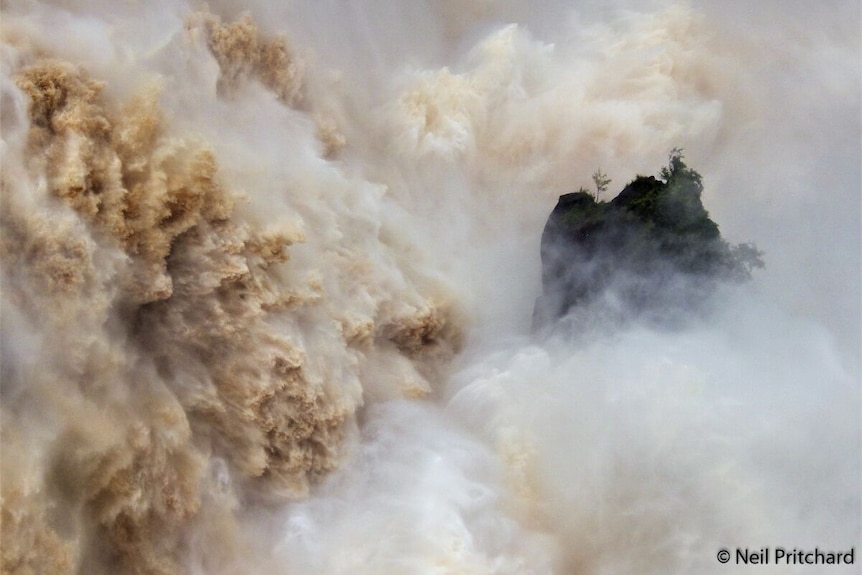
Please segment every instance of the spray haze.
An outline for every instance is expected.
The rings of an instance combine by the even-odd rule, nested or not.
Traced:
[[[445,1],[440,3],[164,2],[3,2],[0,201],[2,572],[6,573],[621,573],[788,572],[787,565],[720,565],[718,549],[777,547],[848,551],[862,536],[860,378],[862,343],[859,7],[844,3],[746,3]],[[588,185],[597,167],[611,179],[608,196],[639,174],[654,174],[678,145],[704,180],[703,203],[730,242],[756,242],[767,264],[748,284],[715,289],[705,310],[666,325],[635,316],[608,318],[614,290],[602,294],[604,308],[576,308],[555,331],[531,334],[531,313],[541,289],[540,238],[558,196]],[[828,566],[830,573],[851,573],[855,566]]]

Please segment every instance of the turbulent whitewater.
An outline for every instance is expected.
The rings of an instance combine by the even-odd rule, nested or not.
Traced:
[[[576,574],[774,572],[817,567],[721,565],[718,550],[777,548],[847,552],[862,538],[862,350],[860,12],[848,3],[744,3],[459,1],[398,3],[20,1],[3,1],[0,112],[0,409],[0,572],[12,575],[228,573]],[[558,196],[581,188],[599,168],[620,188],[635,175],[653,173],[678,146],[704,177],[703,203],[731,242],[756,242],[767,264],[750,283],[715,289],[705,310],[671,326],[577,311],[564,318],[568,329],[532,333],[533,302],[541,292],[540,234]],[[857,565],[827,567],[830,573],[853,573]],[[602,310],[616,305],[609,289]]]

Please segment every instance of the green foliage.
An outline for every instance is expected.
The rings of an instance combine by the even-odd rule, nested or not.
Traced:
[[[597,169],[592,176],[593,181],[596,187],[596,191],[595,198],[598,201],[601,194],[607,190],[608,186],[612,180],[608,178],[606,174],[601,171],[601,169]]]
[[[718,225],[711,219],[702,202],[703,182],[700,174],[687,166],[681,148],[674,148],[669,155],[668,164],[660,169],[660,180],[650,176],[636,176],[612,202],[597,201],[600,194],[606,190],[611,180],[599,168],[592,176],[597,190],[594,195],[582,187],[577,194],[570,194],[566,204],[553,218],[560,233],[590,249],[598,249],[602,244],[612,251],[619,251],[620,262],[651,262],[657,255],[674,264],[680,272],[734,279],[748,279],[753,269],[764,267],[761,252],[752,244],[730,245],[721,238]]]
[[[686,165],[681,149],[675,148],[669,155],[668,163],[659,172],[659,177],[637,176],[611,201],[598,201],[600,195],[607,190],[610,180],[600,169],[594,173],[595,195],[582,186],[576,193],[563,195],[549,218],[542,235],[543,297],[540,314],[559,318],[578,303],[589,300],[607,288],[614,287],[624,303],[636,309],[672,309],[674,304],[686,306],[703,298],[718,281],[743,281],[750,278],[752,270],[764,267],[762,253],[751,243],[732,245],[721,238],[718,226],[710,217],[702,202],[703,182],[700,174]],[[690,279],[686,282],[669,281],[674,274]]]
[[[680,183],[686,183],[699,195],[703,188],[702,183],[702,179],[699,173],[687,167],[683,160],[684,157],[682,148],[674,148],[669,155],[668,165],[664,167],[660,170],[660,174],[665,183],[670,184],[673,182]]]
[[[730,247],[730,257],[732,268],[738,279],[749,279],[752,269],[762,269],[766,266],[763,260],[763,252],[758,249],[754,244],[749,242]]]
[[[633,214],[645,224],[652,225],[658,222],[657,216],[666,185],[652,177],[637,176],[612,202],[629,213]]]
[[[702,177],[698,172],[688,167],[683,160],[682,148],[674,148],[670,153],[668,165],[660,170],[660,174],[665,184],[660,197],[656,212],[656,217],[659,224],[676,233],[708,240],[718,239],[720,236],[717,224],[711,220],[701,201],[703,189]]]
[[[581,186],[576,194],[569,196],[576,199],[571,201],[571,209],[566,209],[564,213],[559,215],[561,223],[565,228],[572,229],[576,229],[586,225],[601,221],[607,216],[607,202],[596,202],[593,194],[585,188]]]

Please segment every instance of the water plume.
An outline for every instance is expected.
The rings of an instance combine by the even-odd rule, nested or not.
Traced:
[[[0,83],[0,392],[0,571],[9,575],[87,573],[718,573],[717,549],[771,546],[850,549],[860,537],[860,154],[858,6],[831,5],[638,2],[591,3],[450,1],[440,3],[164,2],[155,7],[128,1],[3,2]],[[631,317],[616,323],[584,307],[571,330],[531,335],[532,305],[541,289],[540,236],[557,197],[585,185],[598,168],[620,189],[637,174],[653,173],[677,145],[704,178],[703,202],[730,242],[755,241],[767,262],[750,285],[717,288],[706,310],[668,325]],[[750,571],[786,572],[786,566],[765,565]]]

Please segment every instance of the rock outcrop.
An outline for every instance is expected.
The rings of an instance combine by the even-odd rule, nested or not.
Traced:
[[[646,312],[659,316],[695,306],[707,296],[718,281],[743,281],[749,278],[752,268],[763,267],[761,253],[751,244],[731,245],[721,238],[718,225],[711,220],[701,200],[703,187],[700,174],[686,166],[679,151],[673,151],[668,166],[662,169],[661,178],[638,176],[610,202],[600,202],[585,190],[561,196],[543,231],[541,246],[543,292],[536,302],[534,324],[541,327],[567,315],[575,308],[601,302],[619,316],[637,315]]]

